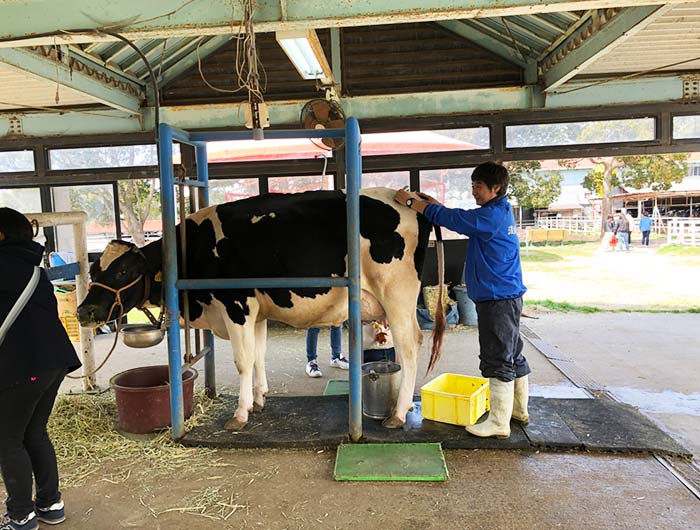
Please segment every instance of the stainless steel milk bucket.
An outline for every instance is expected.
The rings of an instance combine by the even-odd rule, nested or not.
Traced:
[[[391,415],[392,410],[397,400],[399,392],[401,377],[399,364],[389,361],[376,361],[362,364],[362,382],[363,414],[369,417],[377,419],[383,419]]]

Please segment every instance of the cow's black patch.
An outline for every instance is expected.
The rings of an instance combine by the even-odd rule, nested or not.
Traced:
[[[417,246],[414,255],[414,263],[419,281],[422,277],[422,271],[425,259],[430,233],[433,225],[421,214],[416,213],[419,230]]]
[[[399,212],[386,203],[364,196],[360,196],[360,231],[362,236],[370,241],[370,254],[373,260],[379,263],[389,263],[395,258],[400,260],[404,256],[405,244],[404,238],[396,230],[400,222],[400,216]]]
[[[224,239],[217,243],[213,224],[210,219],[206,219],[198,225],[193,220],[187,219],[187,276],[192,278],[205,279],[236,277],[244,277],[230,274],[233,269],[230,260],[221,253],[222,248],[226,247],[228,240]],[[244,324],[250,311],[246,301],[248,297],[255,295],[252,289],[233,289],[229,290],[203,291],[190,291],[190,317],[192,321],[200,317],[203,311],[200,304],[209,305],[212,300],[212,295],[224,304],[229,318],[237,324]],[[178,238],[178,259],[180,259],[180,247]],[[182,308],[183,296],[180,291],[180,303]]]

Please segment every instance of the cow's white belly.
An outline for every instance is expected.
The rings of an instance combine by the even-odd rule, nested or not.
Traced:
[[[338,326],[348,319],[348,297],[346,288],[334,288],[327,294],[312,298],[300,297],[296,295],[292,296],[293,308],[278,307],[267,295],[258,293],[257,299],[260,304],[260,319],[271,319],[280,321],[297,328]],[[385,318],[384,310],[374,295],[362,289],[361,306],[362,320],[373,320]]]
[[[203,313],[199,318],[191,322],[193,327],[199,329],[209,329],[218,337],[222,339],[229,339],[229,335],[227,329],[224,318],[228,318],[224,305],[219,301],[214,298],[210,305],[202,305]]]

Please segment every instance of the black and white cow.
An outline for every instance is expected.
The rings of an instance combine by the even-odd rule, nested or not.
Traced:
[[[190,278],[311,277],[339,277],[347,274],[347,259],[345,194],[340,191],[319,191],[296,194],[268,194],[202,209],[187,217],[187,271]],[[362,190],[360,201],[362,320],[386,318],[391,328],[403,375],[398,400],[392,415],[384,424],[389,427],[401,427],[411,406],[416,377],[417,355],[423,339],[416,318],[416,304],[431,225],[422,215],[393,201],[394,189],[377,188]],[[265,370],[266,320],[272,319],[300,328],[340,325],[348,316],[348,290],[344,288],[260,289],[190,291],[190,317],[193,327],[211,329],[216,336],[230,340],[240,378],[239,406],[225,428],[239,431],[247,424],[249,412],[262,410],[268,390]],[[78,317],[83,326],[95,326],[120,316],[114,303],[117,289],[125,312],[144,303],[160,305],[161,291],[157,276],[162,267],[162,240],[140,247],[115,239],[91,268],[92,286],[78,309]],[[431,361],[437,359],[445,325],[434,335]]]

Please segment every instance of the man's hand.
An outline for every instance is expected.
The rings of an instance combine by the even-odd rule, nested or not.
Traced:
[[[421,192],[419,192],[415,193],[421,198],[431,203],[441,205],[442,203],[436,199],[431,196]]]
[[[396,192],[394,196],[394,200],[398,203],[405,206],[408,199],[417,199],[416,194],[401,189]]]

